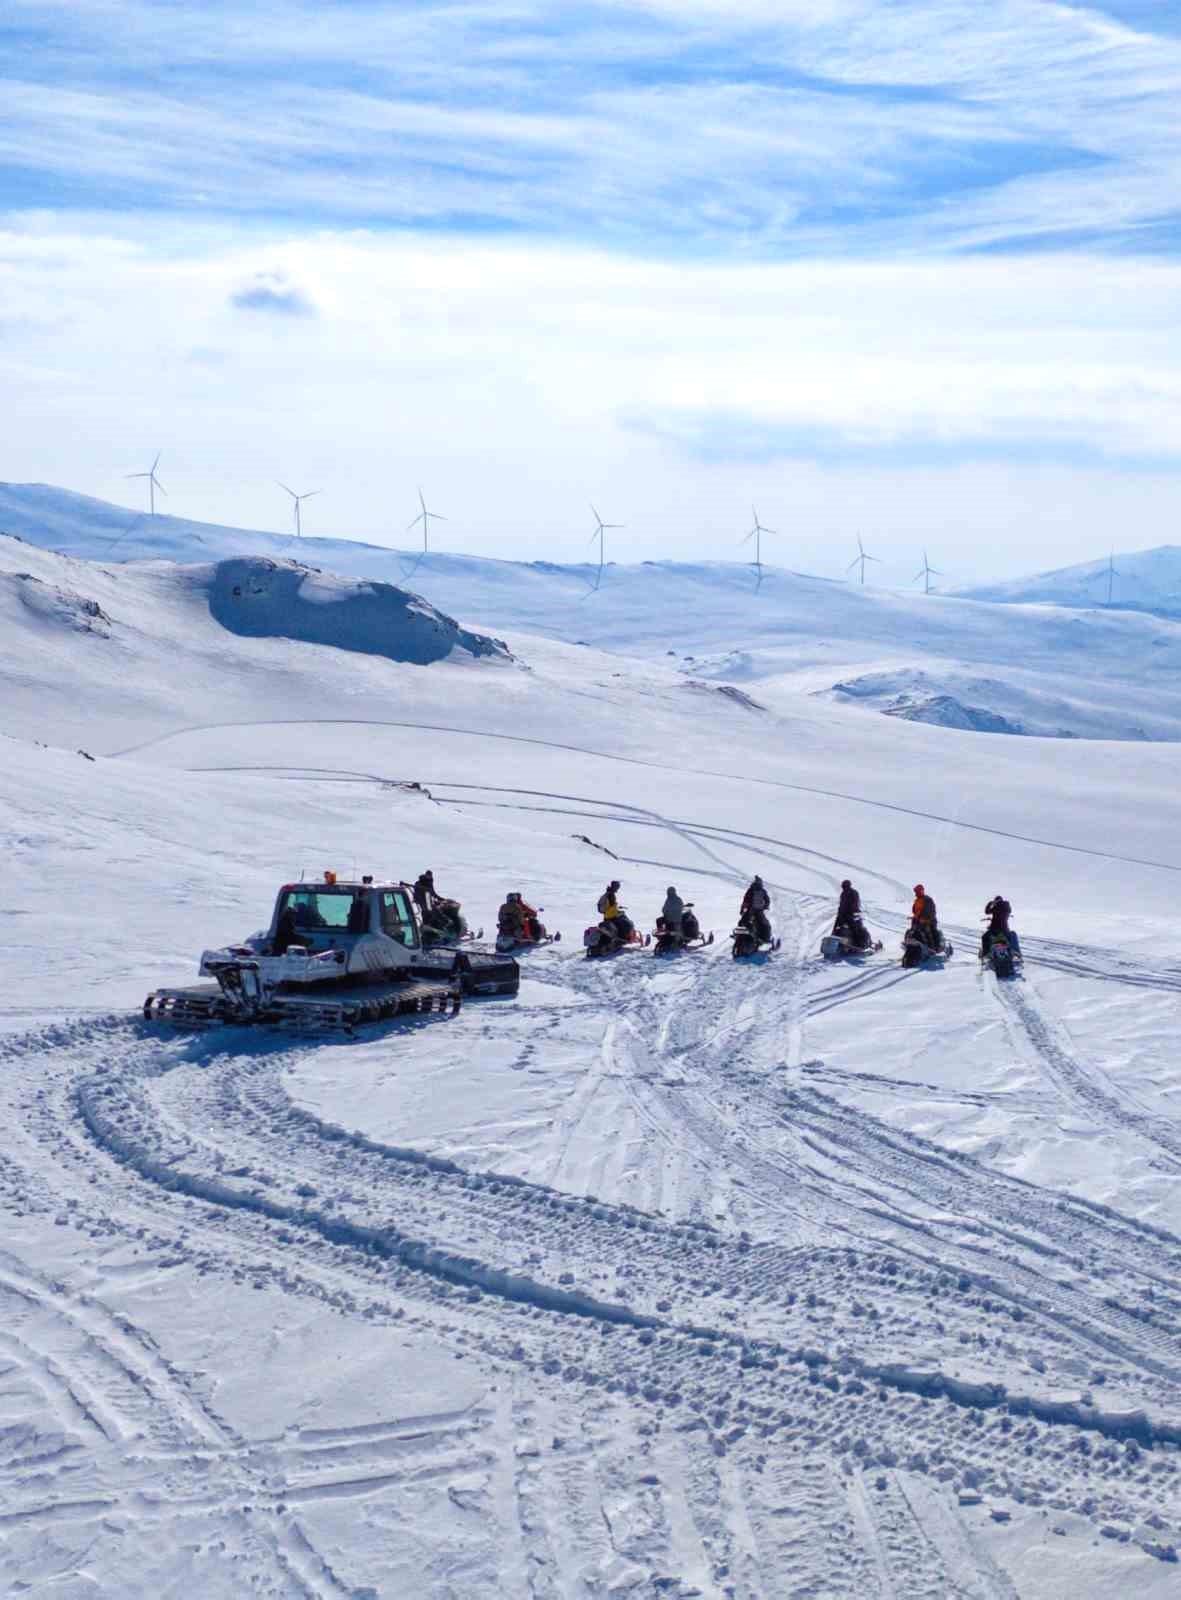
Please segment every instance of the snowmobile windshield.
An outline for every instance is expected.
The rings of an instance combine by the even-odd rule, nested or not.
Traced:
[[[301,889],[286,892],[280,907],[280,916],[290,912],[297,930],[305,932],[323,931],[331,933],[364,932],[368,930],[367,908],[363,896],[345,888]]]

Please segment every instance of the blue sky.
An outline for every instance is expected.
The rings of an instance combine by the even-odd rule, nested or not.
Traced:
[[[1176,250],[1181,202],[1181,26],[1168,3],[1075,7],[1040,0],[766,3],[540,4],[232,3],[129,0],[7,1],[0,18],[6,116],[0,129],[0,197],[7,206],[152,211],[338,224],[536,234],[643,252],[752,255],[771,260],[810,254],[1019,246],[1127,248],[1142,234],[1151,249]]]
[[[699,485],[689,500],[717,518],[748,476],[764,498],[791,475],[801,516],[883,495],[905,529],[941,510],[970,467],[1010,521],[1026,484],[1031,526],[1046,526],[1045,473],[1079,486],[1080,526],[1107,543],[1098,510],[1135,493],[1135,541],[1160,542],[1142,507],[1158,505],[1161,527],[1181,512],[1181,367],[1174,299],[1181,273],[1181,4],[1128,0],[1086,7],[1035,0],[654,0],[629,4],[296,2],[292,0],[6,0],[0,16],[0,373],[30,400],[1,477],[43,476],[66,428],[77,462],[55,473],[97,493],[110,488],[113,416],[138,429],[142,402],[115,370],[169,372],[167,404],[144,406],[144,422],[169,435],[171,403],[192,436],[191,511],[225,514],[220,485],[242,473],[241,521],[267,514],[234,457],[238,438],[219,440],[216,405],[191,375],[222,368],[263,405],[290,359],[314,391],[339,382],[358,397],[325,420],[356,484],[380,470],[353,455],[375,404],[399,419],[393,457],[411,485],[426,465],[446,472],[420,372],[440,374],[451,450],[495,483],[507,457],[520,474],[547,416],[565,481],[579,471],[593,494],[622,479],[625,500],[643,502],[654,555],[686,515],[669,510],[677,471]],[[496,460],[482,461],[481,405],[453,398],[492,334],[490,316],[516,332],[478,391],[499,387]],[[310,429],[283,403],[257,439],[268,460],[307,451]],[[351,308],[385,306],[398,285],[397,329],[366,349]],[[379,532],[357,489],[340,488],[340,531]],[[688,288],[680,324],[646,300],[680,271]],[[577,367],[602,351],[614,359],[590,410]],[[556,506],[530,515],[519,543],[551,535]],[[596,353],[585,353],[586,280],[592,283]],[[762,325],[737,305],[756,274]],[[926,306],[904,275],[932,287]]]

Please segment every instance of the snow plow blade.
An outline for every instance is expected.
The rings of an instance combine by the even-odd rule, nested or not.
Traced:
[[[412,970],[420,975],[445,973],[465,996],[486,995],[514,996],[518,993],[520,984],[520,965],[512,956],[500,953],[467,950],[453,951],[440,951],[442,959],[436,966],[428,960],[416,962]]]

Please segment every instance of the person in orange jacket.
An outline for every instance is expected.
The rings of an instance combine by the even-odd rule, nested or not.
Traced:
[[[915,929],[928,947],[934,950],[938,949],[939,943],[935,901],[925,890],[924,884],[919,883],[914,886],[915,898],[912,907],[912,922]]]

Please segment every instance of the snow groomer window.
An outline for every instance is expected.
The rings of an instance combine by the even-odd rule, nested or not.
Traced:
[[[407,897],[403,891],[384,891],[382,895],[382,930],[390,937],[408,946],[415,944],[414,923]]]

